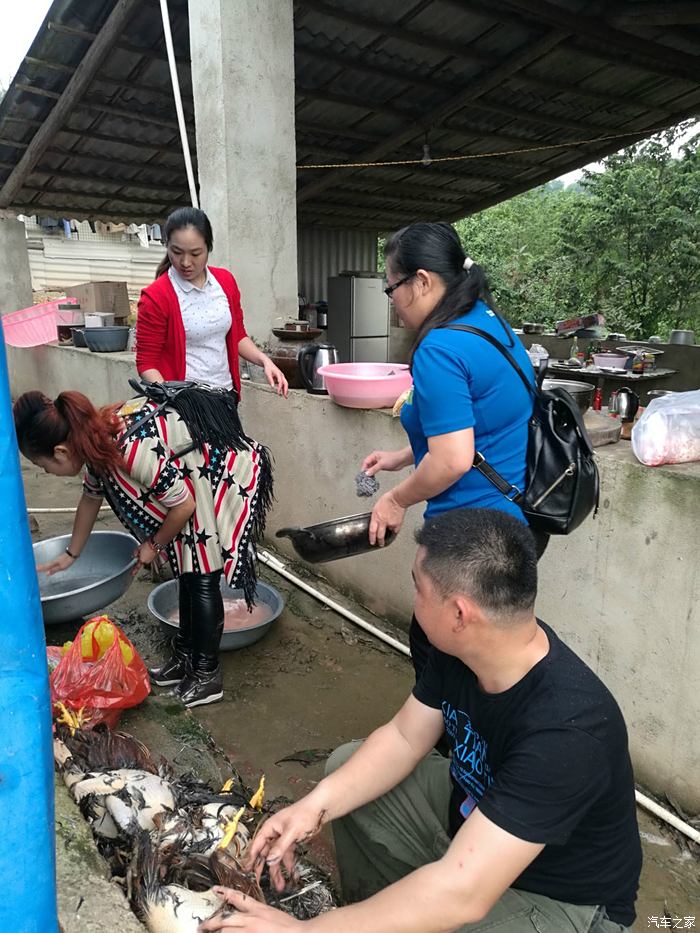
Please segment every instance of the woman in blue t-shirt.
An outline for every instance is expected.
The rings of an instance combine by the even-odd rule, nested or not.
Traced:
[[[401,420],[410,444],[399,451],[373,451],[361,465],[370,476],[382,470],[396,471],[415,463],[416,470],[377,501],[371,516],[370,541],[382,545],[386,530],[400,530],[407,507],[427,500],[426,517],[454,508],[479,507],[502,509],[525,522],[521,508],[507,498],[479,472],[472,468],[475,451],[479,451],[497,472],[516,487],[523,488],[532,398],[507,360],[481,336],[448,328],[449,324],[468,324],[488,333],[504,344],[525,373],[535,374],[525,349],[506,321],[490,307],[484,271],[466,256],[455,230],[448,223],[415,223],[396,232],[385,245],[387,291],[402,322],[417,333],[411,360],[413,387],[401,410]],[[429,645],[414,616],[411,626],[411,648],[417,676],[422,668]]]

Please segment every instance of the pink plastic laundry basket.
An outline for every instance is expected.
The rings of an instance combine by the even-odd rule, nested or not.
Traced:
[[[58,304],[75,303],[77,299],[61,298],[4,315],[1,319],[5,342],[11,346],[23,348],[37,346],[49,343],[58,339],[57,322]]]

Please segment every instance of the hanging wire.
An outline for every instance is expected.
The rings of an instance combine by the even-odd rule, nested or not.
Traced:
[[[495,158],[541,151],[588,145],[615,139],[629,138],[631,136],[650,136],[659,131],[658,127],[647,130],[632,131],[552,144],[545,144],[523,148],[482,153],[435,157],[430,157],[430,164],[489,158]],[[298,171],[308,170],[351,169],[362,168],[385,167],[408,165],[425,165],[425,154],[421,158],[413,159],[367,162],[339,163],[298,164],[296,167]]]

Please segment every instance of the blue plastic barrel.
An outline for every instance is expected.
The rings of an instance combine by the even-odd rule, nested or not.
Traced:
[[[0,877],[4,883],[0,904],[0,930],[14,930],[26,933],[55,933],[58,929],[56,897],[54,834],[54,791],[51,719],[44,628],[12,416],[4,338],[0,327],[0,499],[3,517],[0,521]]]

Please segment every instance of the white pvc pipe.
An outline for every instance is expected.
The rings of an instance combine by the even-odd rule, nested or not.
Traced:
[[[199,208],[198,200],[183,108],[171,31],[170,20],[167,0],[160,0],[160,5],[167,53],[178,123],[190,194],[192,207]]]
[[[39,507],[35,508],[27,508],[26,510],[28,514],[45,514],[74,513],[77,511],[77,507],[60,507],[50,508]],[[99,510],[100,512],[105,511],[111,511],[110,506],[101,506]]]
[[[700,845],[700,831],[697,830],[671,812],[667,810],[645,795],[635,790],[636,803],[687,836],[696,843]]]
[[[286,569],[285,565],[277,558],[266,551],[258,550],[258,559],[264,564],[307,593],[359,627],[370,633],[406,656],[410,656],[410,650],[399,641],[344,607],[318,590],[308,584],[300,578]]]

